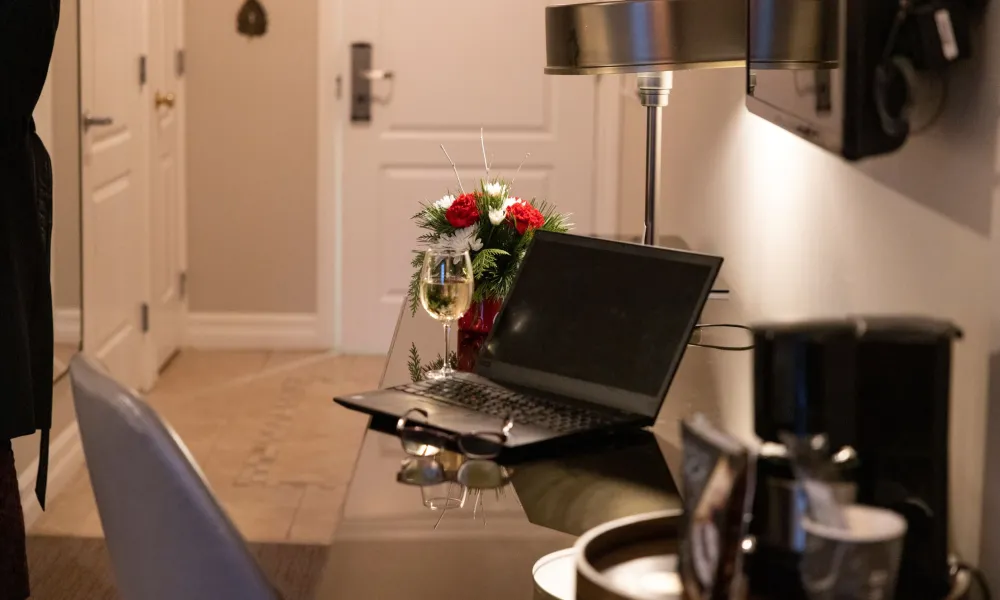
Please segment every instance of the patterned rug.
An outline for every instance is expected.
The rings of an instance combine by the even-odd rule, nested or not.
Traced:
[[[104,539],[49,536],[30,536],[28,540],[29,565],[33,600],[119,600]],[[328,546],[266,543],[249,545],[251,551],[266,574],[285,600],[307,600],[312,598],[327,557]]]

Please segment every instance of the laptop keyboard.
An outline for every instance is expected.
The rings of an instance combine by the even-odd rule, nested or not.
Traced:
[[[515,423],[531,424],[556,433],[566,433],[605,426],[630,418],[624,413],[606,413],[582,409],[555,402],[541,397],[529,395],[497,386],[483,384],[453,378],[442,380],[427,380],[399,386],[394,389],[471,409],[484,414],[504,418],[510,415]]]

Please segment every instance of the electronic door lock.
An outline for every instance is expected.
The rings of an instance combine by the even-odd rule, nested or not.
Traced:
[[[370,43],[364,42],[351,44],[351,122],[371,122],[371,103],[387,104],[391,99],[392,93],[391,87],[388,95],[380,97],[373,94],[372,89],[372,82],[383,81],[394,82],[395,76],[392,70],[372,69],[372,47]]]

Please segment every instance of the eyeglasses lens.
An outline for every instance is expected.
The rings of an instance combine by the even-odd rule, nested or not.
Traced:
[[[462,435],[458,440],[459,449],[470,458],[495,458],[500,454],[504,446],[505,438],[502,434],[480,433]]]
[[[397,475],[397,481],[402,484],[423,486],[439,484],[446,480],[443,466],[435,460],[422,458],[414,458],[404,461]]]
[[[445,445],[445,440],[441,435],[429,430],[416,426],[411,426],[403,429],[400,433],[400,438],[404,451],[412,456],[432,456],[438,454]]]

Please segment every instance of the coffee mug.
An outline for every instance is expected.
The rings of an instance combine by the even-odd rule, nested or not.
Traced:
[[[840,529],[822,525],[803,517],[802,526],[806,533],[806,545],[800,565],[803,586],[810,600],[891,600],[894,595],[907,524],[904,518],[893,511],[864,505],[851,505],[843,508],[848,527]]]

